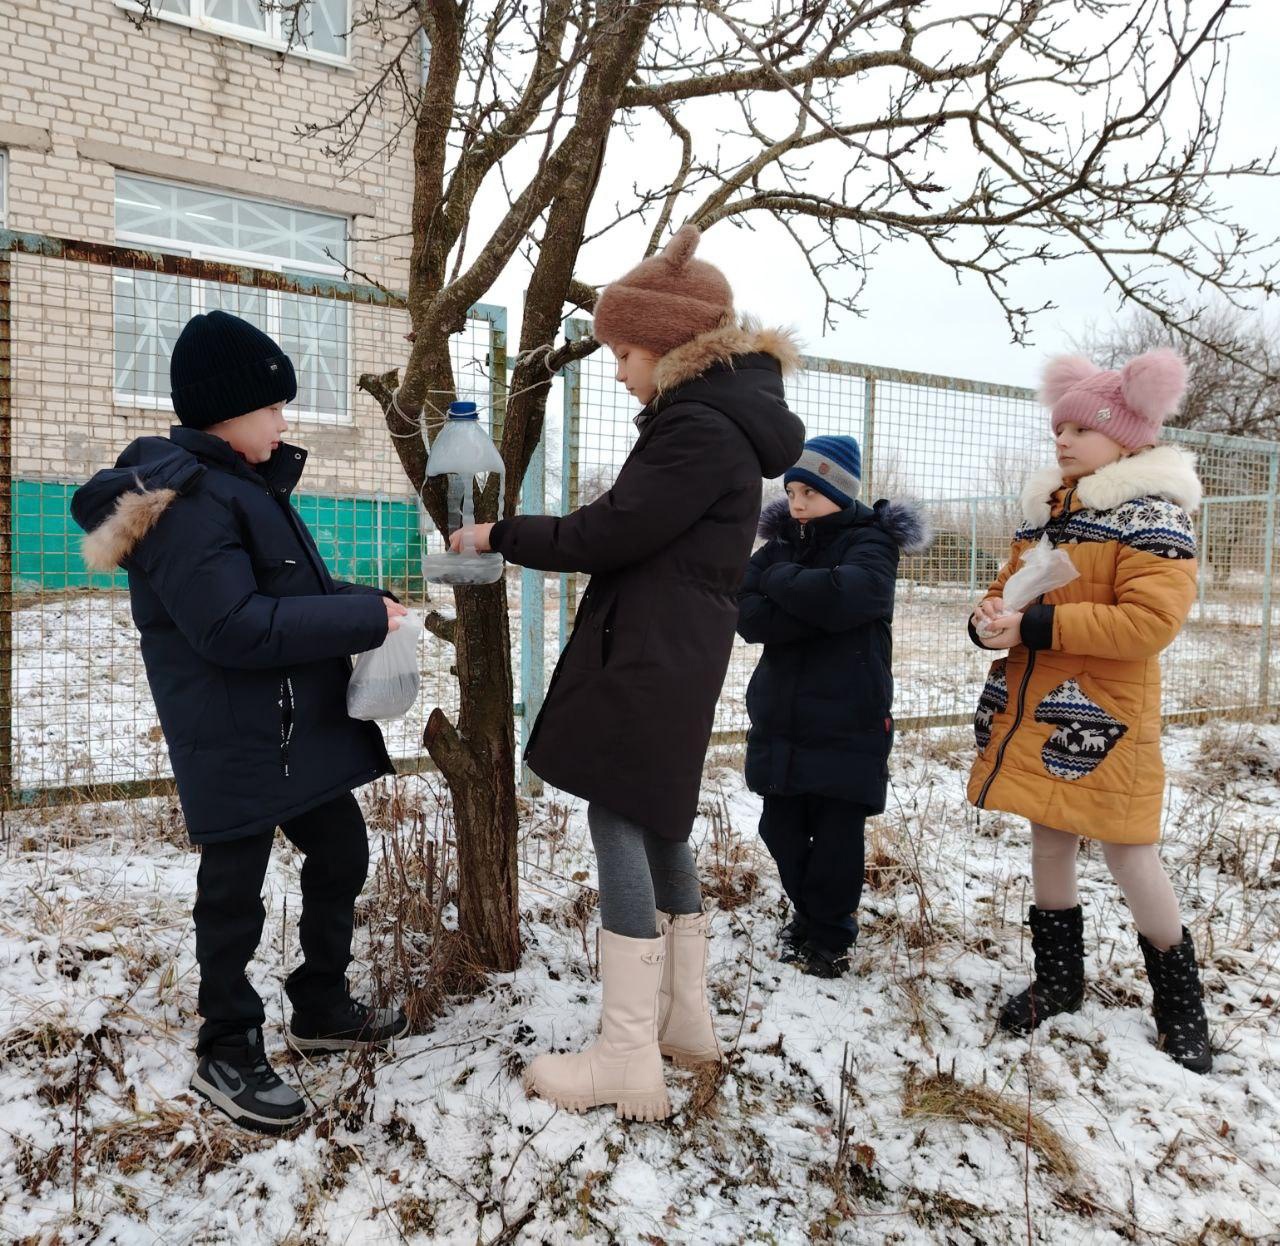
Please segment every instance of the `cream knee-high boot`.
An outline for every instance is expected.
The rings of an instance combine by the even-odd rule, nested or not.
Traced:
[[[674,916],[659,912],[659,928],[666,938],[666,953],[660,990],[659,1041],[661,1053],[681,1066],[721,1062],[723,1057],[715,1032],[706,989],[706,972],[710,927],[710,914],[705,912]]]
[[[664,962],[664,938],[634,939],[602,930],[600,936],[602,991],[602,1017],[599,1038],[582,1052],[538,1055],[524,1073],[525,1090],[576,1113],[600,1105],[613,1104],[622,1119],[664,1120],[671,1112],[658,1043],[658,997]]]

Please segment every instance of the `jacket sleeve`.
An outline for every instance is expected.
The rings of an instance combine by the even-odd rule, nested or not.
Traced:
[[[181,633],[200,656],[217,665],[250,669],[307,663],[361,652],[378,647],[388,635],[387,612],[378,594],[356,593],[276,598],[259,592],[251,558],[242,544],[233,517],[219,502],[198,497],[178,498],[131,555],[127,564],[143,574]]]
[[[775,542],[770,542],[757,550],[749,562],[743,583],[738,593],[738,634],[749,643],[789,643],[810,639],[821,634],[821,629],[790,615],[761,591],[759,585],[761,576],[768,568],[781,562],[781,546]]]
[[[1009,557],[1000,569],[983,597],[983,601],[1002,596],[1004,585],[1015,569],[1020,553],[1017,540],[1011,544]],[[968,635],[973,644],[985,651],[993,651],[983,641],[973,625],[971,612],[967,625]]]
[[[839,566],[832,569],[807,568],[793,562],[777,562],[763,572],[758,581],[760,591],[787,614],[824,632],[838,632],[878,619],[889,619],[892,614],[899,553],[898,547],[888,535],[872,528],[864,538],[851,543]]]
[[[1192,558],[1171,558],[1123,544],[1116,555],[1115,605],[1087,602],[1056,604],[1053,611],[1052,649],[1074,654],[1135,661],[1155,656],[1174,641],[1196,598],[1196,560]]]
[[[691,407],[687,411],[668,415],[624,465],[613,487],[599,499],[564,516],[516,516],[497,523],[490,533],[490,546],[518,565],[545,571],[607,572],[647,559],[689,529],[728,488],[725,470],[725,439],[739,435],[727,419],[703,408]]]
[[[349,594],[353,595],[364,594],[370,594],[388,599],[399,604],[399,598],[388,590],[372,586],[343,581],[333,580],[335,592],[340,595]]]

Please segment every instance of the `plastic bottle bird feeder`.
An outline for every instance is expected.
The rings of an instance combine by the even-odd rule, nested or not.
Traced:
[[[475,523],[473,493],[477,483],[482,490],[492,473],[498,474],[500,497],[504,491],[504,465],[496,447],[479,422],[477,406],[472,402],[459,401],[450,404],[446,420],[429,449],[426,478],[446,476],[449,534],[471,527]],[[503,557],[496,552],[480,553],[475,548],[474,541],[468,534],[459,553],[447,548],[444,552],[424,555],[422,562],[423,577],[430,582],[449,585],[476,585],[493,583],[500,579],[504,565]]]

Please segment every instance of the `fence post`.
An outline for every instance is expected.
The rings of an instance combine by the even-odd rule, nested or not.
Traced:
[[[875,498],[872,483],[874,456],[874,437],[876,380],[872,377],[866,377],[864,381],[864,415],[862,446],[862,492],[865,499]]]
[[[971,596],[976,595],[977,583],[977,510],[978,504],[976,498],[970,498],[970,570],[969,575]]]
[[[12,433],[11,250],[0,250],[0,807],[7,807],[12,803],[14,792],[13,756],[13,610],[12,517]]]
[[[1270,457],[1267,505],[1266,539],[1264,557],[1262,596],[1262,623],[1260,644],[1259,705],[1266,706],[1270,704],[1271,621],[1277,514],[1277,491],[1280,484],[1280,451],[1273,451]]]
[[[542,782],[523,761],[533,725],[541,709],[544,697],[545,579],[543,572],[525,568],[521,572],[521,697],[522,709],[520,735],[522,760],[521,769],[521,789],[526,795],[539,796],[543,790]],[[543,431],[534,449],[522,485],[519,510],[525,514],[542,514],[545,510],[545,491],[546,443],[544,422]]]
[[[490,436],[500,446],[505,424],[505,412],[508,390],[507,327],[506,309],[502,307],[486,307],[490,330],[490,339],[487,360],[490,372]]]
[[[1211,499],[1205,496],[1201,503],[1201,527],[1198,552],[1199,564],[1199,573],[1197,577],[1197,588],[1198,606],[1197,621],[1203,621],[1205,592],[1206,572],[1209,568],[1208,553],[1208,542],[1209,526],[1208,513]]]
[[[561,516],[569,513],[577,496],[581,398],[581,360],[574,360],[565,367],[563,377],[562,458],[561,469]],[[568,641],[571,607],[576,615],[576,574],[561,573],[559,583],[559,649],[562,653]],[[565,321],[565,333],[567,341],[575,341],[590,335],[590,322],[574,318]]]

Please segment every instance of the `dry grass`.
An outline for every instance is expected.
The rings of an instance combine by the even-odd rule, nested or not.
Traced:
[[[445,924],[446,914],[455,901],[454,878],[456,866],[452,805],[443,784],[433,777],[406,776],[389,781],[376,792],[367,813],[370,830],[383,836],[384,848],[376,872],[357,911],[357,922],[368,930],[368,958],[375,974],[375,1002],[384,1005],[398,999],[416,1032],[422,1032],[443,1009],[446,998],[478,990],[486,980],[483,969],[455,928]]]
[[[702,806],[699,811],[707,825],[707,834],[698,862],[704,893],[713,897],[721,911],[729,912],[750,903],[760,888],[760,876],[754,865],[755,855],[751,847],[734,829],[726,796],[722,788],[718,788],[714,799]]]
[[[985,1086],[964,1083],[951,1074],[939,1071],[931,1075],[914,1074],[908,1078],[903,1095],[903,1116],[952,1120],[998,1131],[1011,1140],[1027,1143],[1051,1172],[1064,1181],[1075,1178],[1079,1168],[1067,1146],[1055,1130],[1028,1108],[1027,1102],[1003,1095]]]
[[[390,1063],[435,1060],[420,1049],[379,1057],[365,1053],[280,1069],[312,1099],[318,1143],[301,1179],[287,1242],[328,1241],[336,1190],[358,1183],[379,1191],[370,1210],[389,1240],[447,1234],[475,1216],[474,1240],[514,1241],[534,1214],[606,1240],[618,1240],[618,1190],[606,1176],[624,1150],[633,1156],[669,1145],[668,1172],[693,1164],[708,1185],[687,1195],[673,1184],[671,1209],[652,1220],[654,1242],[678,1232],[695,1199],[712,1190],[727,1212],[772,1189],[782,1233],[822,1241],[915,1232],[973,1246],[1008,1235],[1010,1217],[980,1203],[970,1179],[923,1190],[892,1164],[883,1105],[863,1100],[849,1046],[837,1082],[796,1054],[804,1032],[752,1040],[774,992],[789,983],[763,947],[782,911],[766,859],[730,782],[709,774],[701,818],[699,871],[729,914],[718,920],[717,949],[745,936],[712,973],[729,1060],[724,1066],[670,1073],[678,1114],[660,1127],[619,1126],[603,1116],[581,1118],[582,1143],[561,1161],[540,1154],[527,1125],[516,1125],[504,1091],[479,1090],[484,1111],[466,1121],[487,1143],[473,1165],[436,1158],[396,1103],[371,1117]],[[185,1041],[182,1029],[156,1039],[154,1001],[177,1009],[164,1025],[194,1026],[194,977],[177,955],[188,935],[185,897],[103,886],[115,869],[90,837],[154,843],[166,802],[147,801],[155,829],[94,822],[94,807],[64,811],[65,822],[38,810],[12,826],[8,854],[30,854],[31,898],[8,915],[9,928],[49,939],[45,970],[86,988],[108,957],[126,962],[125,988],[143,986],[142,998],[121,994],[88,1040],[45,1005],[0,1038],[0,1058],[30,1070],[37,1109],[62,1123],[55,1146],[14,1139],[16,1200],[66,1205],[54,1231],[69,1241],[108,1207],[159,1232],[154,1177],[198,1201],[221,1183],[204,1179],[222,1169],[246,1183],[275,1142],[237,1132],[170,1085],[168,1102],[137,1101],[121,1079],[122,1046]],[[1057,1086],[1043,1071],[1035,1075],[1032,1113],[1016,1057],[990,1056],[1023,1090],[966,1084],[955,1077],[951,1000],[966,999],[981,1014],[996,983],[973,977],[965,952],[1011,963],[1023,882],[1016,872],[987,878],[996,851],[1025,854],[1025,824],[984,815],[980,834],[957,793],[934,779],[954,741],[939,733],[914,733],[900,741],[893,805],[868,825],[864,936],[858,965],[871,1006],[892,1010],[898,1030],[925,1044],[929,1071],[898,1072],[908,1130],[950,1120],[981,1129],[996,1149],[1027,1163],[1030,1195],[1066,1240],[1090,1222],[1133,1241],[1149,1235],[1130,1211],[1114,1208],[1086,1185],[1089,1166],[1041,1116]],[[1194,912],[1223,1043],[1280,1010],[1273,925],[1280,835],[1249,777],[1276,757],[1228,725],[1197,756],[1182,748],[1184,768],[1213,764],[1204,784],[1174,781],[1171,859],[1187,890],[1219,905]],[[405,998],[418,1032],[428,1029],[480,980],[453,928],[457,866],[448,796],[434,776],[397,779],[368,790],[368,822],[384,848],[359,910],[358,960],[376,973],[381,997]],[[581,968],[561,932],[580,932],[587,966],[594,966],[596,905],[582,820],[552,800],[521,811],[522,885],[546,897],[524,905],[525,921],[552,927],[536,937]],[[1160,1166],[1184,1190],[1212,1190],[1232,1152],[1198,1154],[1191,1135],[1170,1145]],[[532,1049],[527,1025],[512,1033],[503,984],[491,984],[501,1068],[515,1079]],[[1052,1040],[1079,1080],[1092,1085],[1107,1063],[1106,1045],[1062,1032]],[[1178,1241],[1249,1242],[1220,1200]],[[938,868],[945,852],[964,853],[981,885],[959,912]],[[1109,972],[1094,987],[1094,1002],[1148,1008],[1146,983]],[[782,1152],[768,1127],[790,1112],[802,1118],[813,1143],[801,1165]],[[489,1158],[506,1128],[526,1134],[509,1166]],[[477,1062],[469,1054],[433,1067],[466,1087]],[[998,849],[982,836],[1002,826],[1020,839]],[[837,987],[814,992],[816,1007],[831,1008]],[[897,1104],[888,1104],[888,1129],[901,1129]],[[1102,878],[1099,860],[1086,856],[1080,868]],[[492,1062],[495,1035],[475,1040]],[[293,939],[282,913],[276,941]],[[532,1194],[508,1201],[508,1182]],[[1228,988],[1247,974],[1253,993]],[[66,1202],[78,1175],[79,1207]],[[260,1195],[243,1184],[246,1207]],[[1118,925],[1106,910],[1099,929]]]

